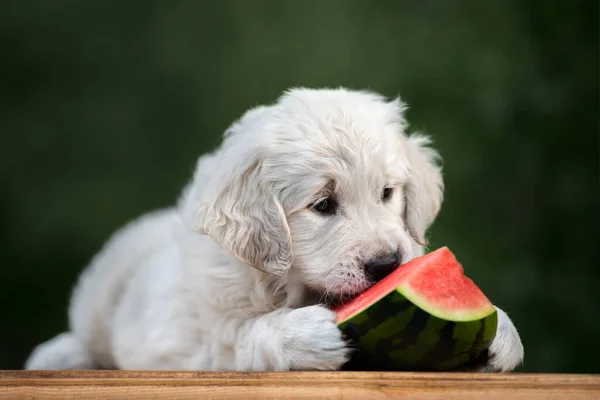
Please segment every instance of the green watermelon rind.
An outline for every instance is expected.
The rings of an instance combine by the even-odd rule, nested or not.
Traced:
[[[457,322],[478,320],[486,317],[496,311],[494,306],[490,303],[488,305],[474,309],[449,309],[445,310],[438,306],[432,304],[413,290],[407,285],[402,285],[395,289],[401,295],[430,314],[437,317],[445,320]]]
[[[425,370],[448,371],[469,363],[488,349],[495,335],[497,326],[497,313],[494,307],[487,314],[479,313],[470,321],[462,320],[454,321],[439,317],[422,308],[407,297],[398,289],[387,294],[367,308],[337,324],[358,350],[357,355],[375,365],[375,369],[384,370]]]
[[[346,318],[342,320],[337,321],[338,325],[340,325],[353,318],[357,315],[363,313],[366,309],[360,309],[350,315]],[[373,306],[374,304],[384,298],[390,294],[390,292],[387,293],[383,292],[378,297],[374,297],[370,300],[372,300],[371,306],[370,304],[367,309]]]

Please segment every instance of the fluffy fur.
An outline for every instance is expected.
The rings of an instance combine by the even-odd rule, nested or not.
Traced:
[[[83,272],[74,291],[69,311],[70,330],[38,346],[25,364],[27,369],[82,369],[103,368],[173,370],[336,370],[348,360],[349,350],[333,321],[334,315],[323,303],[339,302],[368,288],[375,280],[365,271],[365,264],[394,252],[405,262],[423,253],[426,230],[436,217],[442,203],[443,183],[437,157],[426,136],[407,136],[401,101],[387,101],[378,94],[341,89],[329,90],[292,89],[284,94],[275,104],[251,109],[226,131],[220,148],[199,158],[192,182],[185,188],[176,207],[143,216],[117,232]],[[509,371],[522,361],[523,349],[517,332],[506,314],[499,309],[499,330],[484,370]]]

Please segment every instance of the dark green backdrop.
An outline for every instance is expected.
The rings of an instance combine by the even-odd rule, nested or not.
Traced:
[[[569,0],[373,1],[52,1],[6,0],[0,3],[0,261],[0,368],[19,368],[34,345],[65,329],[69,291],[80,270],[113,230],[140,213],[172,203],[190,175],[196,156],[214,146],[225,127],[249,107],[274,100],[285,88],[296,85],[364,88],[403,98],[411,106],[408,117],[413,126],[432,135],[445,160],[446,200],[432,231],[432,247],[448,245],[491,299],[511,315],[522,336],[526,352],[524,371],[553,372],[600,372],[600,278],[598,257],[594,257],[599,237],[599,128],[598,2]]]

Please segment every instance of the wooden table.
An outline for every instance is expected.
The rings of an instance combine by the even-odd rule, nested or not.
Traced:
[[[0,371],[0,399],[187,399],[271,399],[282,398],[305,399],[388,399],[393,398],[461,400],[473,399],[494,400],[525,399],[529,400],[544,399],[568,400],[585,399],[600,399],[600,375],[532,374],[397,373],[353,372],[237,373],[171,372],[100,371]]]

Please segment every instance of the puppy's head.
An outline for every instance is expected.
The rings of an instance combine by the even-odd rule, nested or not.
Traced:
[[[433,221],[441,206],[443,185],[436,154],[423,136],[406,137],[402,105],[399,100],[388,102],[376,94],[343,90],[318,90],[296,89],[288,92],[273,106],[257,108],[248,112],[227,131],[221,148],[199,165],[197,175],[204,169],[201,187],[193,187],[200,201],[195,206],[195,223],[198,230],[209,235],[224,248],[245,262],[269,274],[290,276],[315,291],[337,297],[357,294],[392,271],[394,267],[422,253],[425,231]],[[210,163],[210,174],[205,173]]]

